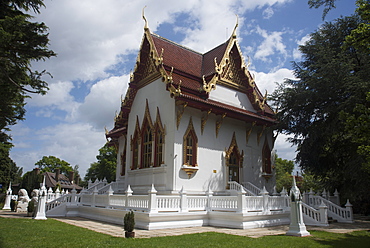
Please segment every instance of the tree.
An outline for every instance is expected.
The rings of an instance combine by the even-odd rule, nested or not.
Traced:
[[[323,15],[322,18],[324,19],[328,12],[332,9],[336,8],[335,3],[336,0],[309,0],[308,3],[309,7],[312,8],[316,8],[316,9],[322,6],[323,4],[325,7],[323,11]]]
[[[343,198],[348,198],[359,203],[364,202],[370,202],[370,198],[368,194],[368,187],[370,183],[370,173],[364,170],[362,165],[366,158],[357,151],[361,141],[352,138],[346,127],[346,121],[341,116],[341,112],[352,115],[357,105],[366,105],[366,94],[370,88],[370,55],[346,43],[346,37],[364,21],[355,15],[350,17],[345,17],[326,23],[318,30],[311,34],[310,40],[299,48],[303,55],[303,62],[293,63],[294,74],[300,80],[287,80],[273,93],[272,98],[275,104],[280,110],[277,116],[280,122],[277,127],[278,131],[294,136],[289,140],[298,146],[296,160],[304,171],[311,173],[320,181],[327,190],[333,191],[337,188],[341,193]]]
[[[281,192],[284,186],[285,190],[289,190],[292,184],[292,172],[294,168],[294,162],[290,160],[283,159],[276,156],[275,160],[276,174],[276,188],[277,192]]]
[[[91,164],[89,169],[88,169],[84,179],[86,181],[90,180],[94,181],[97,179],[102,180],[106,178],[108,182],[114,181],[116,177],[117,154],[116,149],[116,148],[107,144],[105,144],[100,150],[99,148],[99,153],[96,157],[98,161]]]
[[[22,168],[17,167],[14,161],[10,159],[9,154],[9,152],[11,145],[10,143],[0,143],[0,182],[3,186],[3,187],[0,191],[0,192],[4,192],[6,191],[8,187],[10,182],[15,183],[16,183],[20,182],[22,173]]]
[[[60,172],[68,177],[69,176],[69,172],[74,171],[74,170],[70,165],[69,163],[54,156],[43,156],[42,159],[36,162],[35,165],[40,169],[41,173],[48,172],[55,172],[56,169],[60,169]]]
[[[47,26],[43,23],[30,22],[32,16],[23,12],[30,12],[39,13],[41,7],[45,7],[42,0],[18,0],[14,1],[4,0],[0,2],[0,100],[0,141],[2,148],[7,150],[0,154],[0,160],[9,160],[9,152],[11,148],[10,142],[11,138],[8,133],[10,130],[9,126],[16,124],[18,120],[23,120],[25,113],[25,99],[29,97],[28,93],[45,94],[48,88],[46,82],[40,78],[45,74],[49,74],[45,71],[40,72],[32,70],[30,63],[34,61],[44,60],[57,54],[47,48],[49,40],[47,30]]]
[[[22,176],[21,187],[22,188],[26,189],[29,195],[30,195],[34,188],[35,189],[39,189],[40,187],[40,183],[42,183],[43,179],[43,177],[39,170],[32,170],[34,171],[29,171],[27,172]]]

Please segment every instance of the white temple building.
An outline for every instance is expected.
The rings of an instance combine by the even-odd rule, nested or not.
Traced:
[[[271,193],[275,184],[274,168],[271,162],[271,151],[274,145],[274,139],[271,126],[276,123],[273,112],[266,102],[266,97],[261,94],[245,63],[238,44],[235,30],[230,38],[224,43],[204,54],[199,53],[151,33],[148,27],[146,26],[135,68],[132,74],[126,95],[122,102],[120,111],[115,120],[115,127],[105,135],[118,148],[117,180],[126,186],[130,185],[133,191],[139,193],[146,192],[153,183],[158,192],[165,194],[177,193],[184,187],[188,193],[200,194],[210,190],[217,194],[225,194],[231,181],[238,183],[250,182],[260,188],[265,187]]]
[[[118,113],[112,130],[106,132],[106,136],[110,144],[115,146],[118,152],[117,160],[116,181],[108,184],[106,180],[89,183],[88,189],[82,190],[79,195],[74,191],[59,198],[48,202],[46,208],[46,217],[61,216],[79,216],[118,224],[122,224],[124,214],[131,210],[135,212],[136,228],[155,229],[198,226],[216,226],[236,228],[250,228],[286,224],[290,224],[290,198],[285,190],[279,194],[275,190],[275,171],[272,154],[275,138],[273,134],[273,127],[276,123],[274,112],[266,102],[266,96],[260,92],[243,58],[236,36],[236,26],[231,36],[226,42],[203,54],[182,46],[150,32],[145,20],[144,33],[135,67],[131,75],[129,86]],[[329,195],[324,198],[312,194],[307,196],[307,201],[317,205],[325,202],[327,208],[316,209],[304,204],[302,209],[305,220],[314,225],[327,225],[328,210],[333,210],[341,221],[352,221],[351,208],[342,208],[329,201]]]

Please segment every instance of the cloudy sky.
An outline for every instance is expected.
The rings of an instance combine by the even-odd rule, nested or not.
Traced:
[[[297,48],[309,38],[309,34],[316,30],[322,23],[322,9],[308,9],[307,0],[191,0],[184,1],[158,0],[94,0],[70,0],[56,1],[45,0],[46,9],[41,9],[41,13],[33,20],[46,23],[49,28],[50,48],[59,55],[42,63],[34,64],[34,68],[45,69],[52,74],[53,78],[45,77],[50,89],[46,96],[33,95],[27,102],[26,120],[12,127],[11,133],[15,147],[11,150],[11,157],[24,172],[31,170],[35,167],[35,163],[44,156],[54,155],[68,162],[73,166],[78,164],[83,177],[91,163],[95,162],[98,151],[105,143],[104,127],[112,129],[115,112],[119,110],[121,94],[125,94],[128,82],[129,72],[133,69],[143,33],[142,9],[146,5],[145,14],[151,31],[199,52],[205,52],[226,41],[230,36],[236,22],[236,13],[239,17],[238,38],[244,57],[250,57],[251,61],[250,71],[255,75],[257,85],[263,93],[265,89],[271,93],[276,86],[275,82],[281,82],[286,78],[292,78],[291,62],[300,60],[301,56]],[[337,8],[329,13],[325,20],[330,21],[343,15],[353,14],[355,7],[355,0],[337,0]],[[292,160],[295,156],[295,148],[285,141],[285,137],[280,134],[275,146],[279,157]]]

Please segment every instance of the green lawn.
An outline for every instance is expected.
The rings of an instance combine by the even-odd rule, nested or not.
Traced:
[[[270,247],[316,247],[370,247],[370,232],[364,231],[358,231],[347,234],[340,234],[317,231],[311,231],[312,236],[301,238],[282,235],[276,236],[267,236],[259,238],[251,238],[211,232],[198,234],[190,234],[179,236],[164,237],[137,239],[127,239],[114,237],[67,224],[51,219],[45,221],[29,219],[0,218],[0,248],[33,247],[102,247],[198,247]]]

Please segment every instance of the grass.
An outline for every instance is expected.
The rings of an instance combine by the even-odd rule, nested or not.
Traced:
[[[282,235],[274,236],[267,236],[259,238],[253,238],[210,232],[197,234],[139,239],[129,239],[114,237],[64,223],[51,219],[43,221],[39,220],[26,219],[0,218],[0,248],[33,247],[57,247],[61,248],[66,247],[167,247],[248,247],[264,248],[271,247],[277,248],[282,247],[357,247],[369,247],[370,241],[370,232],[366,231],[358,231],[346,234],[331,233],[320,231],[311,231],[312,236],[301,238]]]

